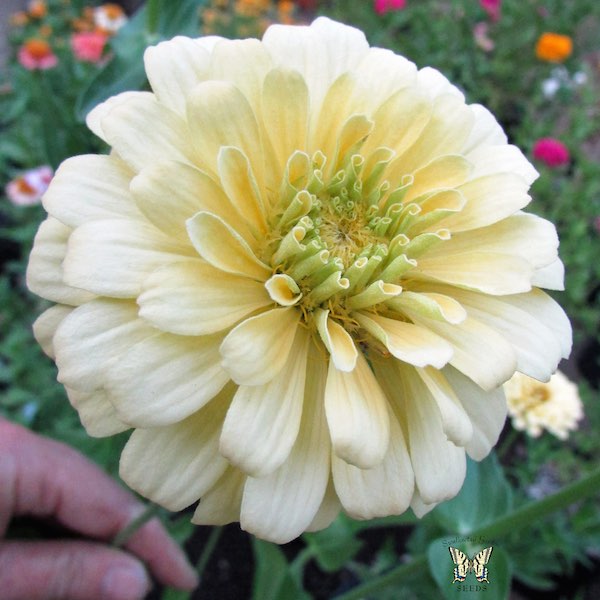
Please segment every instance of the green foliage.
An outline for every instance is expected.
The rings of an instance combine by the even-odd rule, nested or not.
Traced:
[[[422,66],[434,66],[465,91],[468,100],[489,106],[514,142],[529,156],[536,139],[552,136],[563,140],[573,157],[570,164],[555,170],[535,162],[540,174],[532,189],[529,210],[556,223],[561,241],[561,256],[566,266],[566,291],[556,295],[572,319],[577,344],[600,331],[600,234],[596,220],[600,215],[600,112],[597,101],[600,84],[598,73],[600,5],[597,0],[559,1],[538,2],[505,0],[499,21],[491,22],[475,0],[408,0],[406,9],[377,16],[370,1],[333,0],[320,2],[320,12],[364,29],[371,44],[393,49]],[[588,565],[600,551],[600,508],[592,498],[552,517],[532,524],[525,535],[516,531],[499,540],[468,539],[474,531],[584,475],[600,456],[598,391],[582,379],[580,389],[587,417],[581,428],[565,443],[547,434],[535,440],[522,434],[506,437],[499,453],[478,464],[469,461],[467,479],[461,493],[420,520],[409,514],[361,523],[341,515],[327,530],[302,535],[302,549],[295,553],[253,539],[255,567],[253,599],[308,598],[315,594],[305,576],[309,569],[317,570],[323,580],[341,581],[334,595],[346,596],[352,586],[379,582],[407,564],[404,575],[364,596],[383,600],[455,598],[477,595],[450,584],[453,565],[447,548],[451,539],[471,557],[486,544],[494,546],[485,598],[507,598],[512,577],[533,589],[552,590],[557,577],[569,576],[578,565]],[[86,5],[100,2],[48,0],[49,12],[43,22],[32,22],[11,32],[13,57],[0,86],[0,175],[3,185],[23,170],[47,163],[55,168],[70,155],[104,151],[103,144],[88,131],[82,120],[95,104],[122,91],[148,88],[142,60],[145,47],[176,35],[199,34],[203,0],[150,0],[110,41],[105,64],[98,65],[76,61],[69,47],[70,22]],[[0,207],[0,239],[6,250],[0,275],[0,414],[80,449],[114,475],[127,434],[97,440],[87,436],[56,378],[56,369],[33,339],[31,324],[48,305],[28,294],[24,281],[28,252],[44,212],[39,206],[16,207],[3,198]],[[27,71],[13,59],[17,49],[28,37],[37,36],[42,23],[52,27],[51,43],[59,59],[59,68],[43,71]],[[574,53],[560,68],[535,58],[535,41],[544,30],[573,36]],[[167,524],[180,543],[193,531],[186,514]],[[232,15],[222,33],[236,37],[241,26],[250,27],[249,18]],[[495,48],[485,51],[474,34],[476,23],[484,23]],[[190,598],[190,594],[165,589],[162,597],[171,600]],[[559,82],[553,97],[544,92],[544,80]],[[585,596],[585,581],[572,587],[572,598]],[[587,83],[575,83],[576,73],[586,74]],[[466,583],[477,585],[471,573]]]

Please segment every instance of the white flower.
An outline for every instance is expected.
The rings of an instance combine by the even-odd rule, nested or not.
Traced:
[[[128,19],[124,11],[118,4],[112,3],[107,3],[94,8],[94,23],[96,27],[110,34],[115,33],[127,23]]]
[[[43,194],[46,192],[53,175],[53,171],[51,167],[45,165],[29,170],[12,180],[6,185],[5,192],[10,201],[14,204],[20,206],[34,205],[39,203]]]
[[[559,371],[551,376],[550,382],[544,383],[519,373],[515,374],[505,385],[508,407],[508,411],[515,429],[524,430],[532,437],[539,437],[545,429],[560,439],[565,440],[571,431],[575,431],[578,427],[578,423],[583,417],[583,406],[580,399],[577,386]]]
[[[107,435],[135,427],[121,459],[121,477],[135,489],[172,510],[181,509],[202,498],[192,520],[206,524],[241,520],[242,527],[266,539],[285,543],[306,530],[326,527],[340,510],[361,519],[404,512],[410,504],[419,515],[458,492],[465,476],[465,454],[481,460],[496,442],[507,412],[501,384],[518,370],[546,380],[570,349],[571,327],[561,308],[538,287],[562,289],[563,272],[551,223],[520,211],[529,202],[528,187],[538,174],[482,105],[466,105],[463,95],[436,70],[422,69],[389,51],[370,47],[360,31],[321,17],[309,27],[271,26],[262,41],[176,38],[147,50],[144,63],[153,92],[124,93],[97,107],[88,117],[89,126],[112,147],[112,155],[75,157],[63,163],[43,203],[50,215],[38,232],[27,276],[31,290],[58,303],[36,321],[36,336],[56,362],[70,399],[91,435]]]

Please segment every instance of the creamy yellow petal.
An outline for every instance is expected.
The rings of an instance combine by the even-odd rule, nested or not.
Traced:
[[[519,148],[513,145],[504,144],[490,146],[476,147],[465,156],[474,166],[472,177],[474,179],[498,173],[513,173],[523,178],[526,183],[530,186],[540,175],[533,166],[527,159]]]
[[[458,188],[467,200],[466,206],[458,213],[450,217],[444,222],[444,226],[455,232],[474,229],[495,223],[513,214],[527,205],[531,199],[527,192],[529,187],[526,181],[517,174],[507,173],[498,173],[480,177],[464,184]]]
[[[233,386],[228,386],[204,408],[182,421],[169,426],[134,430],[121,455],[119,474],[129,487],[146,497],[172,511],[182,510],[197,500],[213,487],[225,472],[228,464],[218,451],[220,429],[234,390]]]
[[[116,95],[109,98],[92,109],[86,116],[86,124],[93,133],[108,144],[108,138],[103,128],[102,123],[104,117],[110,113],[112,109],[132,99],[137,100],[141,98],[148,100],[152,98],[152,94],[148,92],[128,91]]]
[[[167,159],[193,163],[194,158],[189,129],[183,118],[162,105],[151,95],[142,94],[128,98],[113,108],[102,118],[101,125],[106,141],[136,173],[149,164]]]
[[[338,370],[349,372],[355,368],[358,356],[358,352],[352,338],[342,326],[329,318],[329,311],[318,309],[315,312],[315,320],[320,337],[331,356],[331,359]]]
[[[380,465],[388,449],[390,432],[389,417],[387,411],[387,401],[364,356],[359,353],[355,369],[350,372],[339,371],[331,360],[329,365],[325,395],[325,407],[334,454],[345,461],[362,469],[372,468]]]
[[[185,115],[186,105],[186,98],[198,83],[209,78],[210,62],[210,53],[200,41],[181,36],[177,36],[167,42],[162,42],[155,46],[147,48],[144,54],[144,63],[148,80],[158,100],[167,107],[181,115]]]
[[[332,478],[330,477],[323,500],[313,520],[306,529],[307,532],[313,532],[322,530],[330,526],[342,510],[341,504],[334,487]]]
[[[307,83],[311,101],[311,113],[320,107],[329,87],[339,75],[353,68],[370,50],[363,33],[357,29],[320,17],[309,26],[290,27],[275,25],[268,28],[263,37],[263,43],[271,55],[275,64],[299,71]]]
[[[244,39],[242,40],[229,40],[215,44],[211,56],[210,79],[228,81],[233,83],[255,107],[259,107],[263,81],[267,73],[272,66],[272,60],[266,48],[257,39]]]
[[[564,265],[561,260],[558,258],[546,266],[536,269],[532,277],[532,285],[538,287],[552,290],[563,291],[564,289],[564,280],[565,272]]]
[[[503,144],[507,144],[507,138],[501,126],[491,112],[486,108],[479,104],[470,104],[469,109],[474,116],[474,124],[469,136],[464,145],[461,153],[466,154],[474,149]]]
[[[272,303],[263,285],[250,279],[225,273],[199,260],[189,260],[174,263],[164,268],[156,270],[144,280],[142,293],[137,299],[140,309],[140,316],[162,330],[183,335],[201,335],[214,333],[228,328],[251,313]]]
[[[394,171],[400,170],[404,173],[412,173],[419,167],[428,163],[439,155],[459,154],[462,147],[469,134],[473,125],[474,117],[461,98],[451,94],[444,94],[435,98],[430,119],[415,142],[395,159],[390,168]],[[450,113],[452,118],[447,118]]]
[[[533,274],[533,268],[529,262],[521,257],[498,253],[473,251],[466,251],[459,253],[450,252],[448,256],[428,254],[418,260],[418,272],[414,271],[417,280],[431,279],[450,284],[477,290],[494,295],[502,295],[528,292],[531,288],[531,281]]]
[[[46,355],[53,359],[55,358],[53,343],[53,338],[59,325],[72,311],[74,307],[58,304],[46,310],[37,318],[32,327],[35,338]]]
[[[405,310],[414,311],[428,318],[447,321],[449,323],[457,325],[463,322],[467,316],[467,312],[457,300],[447,295],[433,292],[425,292],[417,288],[414,292],[410,291],[405,291],[396,298],[385,302],[388,306],[402,313]]]
[[[223,337],[218,335],[197,337],[181,336],[159,332],[134,344],[125,353],[108,366],[106,376],[107,382],[105,387],[120,418],[135,427],[148,428],[174,424],[193,414],[212,400],[229,380],[227,373],[221,368],[218,349]]]
[[[43,204],[48,213],[67,225],[74,228],[88,221],[111,218],[139,219],[140,214],[129,192],[129,184],[132,174],[128,167],[117,156],[83,155],[70,158],[62,163],[53,178],[50,186],[43,198]]]
[[[81,391],[91,392],[104,387],[106,380],[106,367],[109,362],[125,353],[137,342],[152,335],[155,331],[146,323],[137,317],[137,307],[134,303],[107,299],[96,299],[73,310],[59,325],[53,339],[56,362],[59,370],[58,380],[66,386]]]
[[[218,171],[223,190],[228,197],[232,205],[239,214],[242,221],[247,223],[256,238],[262,240],[267,230],[267,226],[263,199],[248,159],[245,154],[235,147],[225,146],[219,151],[218,160]]]
[[[308,113],[309,95],[306,83],[298,72],[289,69],[277,68],[269,72],[265,79],[262,94],[262,105],[266,134],[274,151],[280,172],[283,173],[287,161],[292,151],[305,149],[308,129]]]
[[[201,163],[213,172],[217,172],[217,160],[220,148],[224,146],[235,146],[251,159],[251,166],[259,185],[262,186],[263,176],[262,152],[257,118],[252,107],[245,96],[233,83],[225,81],[207,81],[198,85],[188,98],[187,111],[187,119],[196,153]]]
[[[502,297],[497,298],[463,290],[455,290],[452,295],[467,308],[469,315],[503,335],[513,347],[517,358],[517,370],[541,381],[548,381],[556,369],[562,357],[562,349],[559,341],[551,330],[533,314],[529,312],[504,301]]]
[[[430,329],[435,333],[447,340],[454,347],[454,354],[450,364],[466,375],[486,391],[490,391],[508,380],[516,370],[517,360],[515,352],[508,340],[493,329],[474,319],[469,317],[459,325],[452,325],[447,323],[424,318],[412,312],[411,317],[417,323]]]
[[[463,157],[459,155],[446,155],[437,157],[424,166],[416,170],[413,175],[414,179],[412,184],[403,199],[405,204],[418,197],[431,192],[447,188],[453,188],[462,184],[466,181],[472,169],[472,165]]]
[[[259,537],[279,544],[288,542],[302,534],[312,522],[323,501],[329,478],[331,449],[323,406],[323,400],[326,375],[325,363],[315,350],[308,366],[300,428],[294,445],[286,461],[275,472],[260,478],[249,477],[246,482],[242,502],[240,524],[243,529]]]
[[[34,245],[30,255],[26,275],[27,286],[34,293],[47,299],[58,303],[76,306],[93,299],[94,295],[79,286],[67,285],[64,281],[63,261],[67,252],[67,242],[73,230],[52,217],[48,217],[40,226],[34,240]]]
[[[379,48],[369,48],[368,52],[364,55],[353,71],[361,85],[361,96],[354,99],[357,104],[355,109],[372,113],[380,104],[388,99],[399,90],[415,84],[417,72],[416,65],[405,58],[387,49]],[[376,95],[368,92],[377,89]]]
[[[204,172],[190,165],[174,161],[163,161],[144,168],[131,182],[131,192],[140,211],[158,228],[167,234],[188,241],[189,239],[186,227],[186,221],[200,211],[207,211],[220,217],[244,237],[251,239],[247,225],[237,209],[232,205],[220,184]]]
[[[401,89],[380,105],[373,115],[374,128],[362,149],[366,156],[377,148],[383,146],[391,148],[397,153],[402,154],[415,143],[422,133],[431,117],[433,108],[430,100],[424,92],[412,88],[408,89]],[[396,168],[389,167],[385,175],[393,183],[397,183],[402,175],[406,172],[397,162],[393,160],[392,165],[396,164]]]
[[[383,378],[392,393],[388,392],[396,413],[406,420],[406,425],[409,432],[408,443],[411,461],[414,472],[416,486],[424,502],[429,504],[454,497],[461,488],[466,472],[465,451],[446,439],[439,409],[431,394],[427,393],[424,384],[415,369],[398,362],[391,363],[387,360],[382,368],[388,371]]]
[[[199,504],[191,520],[193,524],[204,525],[223,525],[239,520],[243,489],[246,478],[245,474],[236,468],[229,467],[213,487],[203,495]]]
[[[290,307],[288,308],[276,308],[245,320],[236,327],[227,335],[220,348],[223,367],[237,384],[247,386],[262,385],[270,381],[284,368],[293,345],[301,315],[300,310]]]
[[[525,311],[530,314],[532,319],[536,319],[553,332],[561,347],[563,358],[568,358],[570,354],[572,345],[572,328],[567,315],[557,302],[546,293],[538,289],[534,289],[529,293],[503,297],[503,301]]]
[[[67,284],[84,289],[96,294],[117,298],[134,298],[141,292],[143,280],[159,267],[177,262],[195,253],[192,247],[168,237],[148,222],[119,219],[107,219],[87,222],[76,229],[70,236],[68,248],[63,264],[64,280]]]
[[[239,387],[225,420],[220,441],[220,451],[230,462],[251,476],[261,477],[272,473],[286,461],[298,435],[303,408],[309,336],[304,329],[298,328],[295,339],[285,364],[278,374],[265,385]]]
[[[469,416],[473,427],[473,436],[469,443],[465,445],[465,449],[471,458],[478,461],[483,459],[495,445],[503,428],[507,412],[506,402],[502,386],[490,391],[484,391],[469,379],[452,367],[447,367],[443,370],[443,374],[459,399],[462,406]]]
[[[390,440],[388,449],[380,465],[367,469],[361,469],[347,463],[334,455],[332,461],[332,469],[335,488],[346,514],[356,519],[365,519],[402,514],[408,507],[414,491],[414,477],[412,467],[405,440],[396,417],[390,414]]]
[[[429,367],[424,369],[417,369],[418,374],[426,388],[426,391],[422,385],[418,384],[423,394],[429,394],[434,400],[439,410],[444,432],[449,440],[458,446],[465,447],[471,440],[473,436],[473,428],[469,416],[451,387],[440,371]]]
[[[71,404],[77,411],[82,424],[86,430],[87,434],[93,437],[104,437],[111,436],[129,429],[130,425],[123,422],[117,415],[108,395],[105,390],[99,389],[91,391],[83,391],[66,387],[67,396]]]
[[[430,365],[441,368],[449,362],[453,355],[452,346],[442,338],[425,328],[415,324],[379,316],[373,313],[355,313],[355,318],[361,326],[377,339],[382,342],[392,355],[401,360],[419,367]]]
[[[251,278],[264,283],[272,274],[272,270],[265,264],[257,258],[252,249],[242,237],[219,217],[211,213],[205,212],[199,212],[186,222],[189,237],[195,249],[212,266],[225,272]]]
[[[532,266],[538,268],[556,261],[558,248],[558,238],[555,227],[552,223],[535,215],[520,213],[488,226],[456,234],[448,241],[435,247],[428,251],[427,257],[446,257],[451,263],[453,255],[471,251],[476,248],[477,252],[508,254],[526,259]]]

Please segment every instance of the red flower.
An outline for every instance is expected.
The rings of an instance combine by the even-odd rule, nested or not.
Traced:
[[[533,149],[533,156],[535,159],[545,163],[548,167],[555,168],[569,163],[570,159],[570,153],[566,146],[558,140],[553,138],[542,138],[535,142]]]
[[[96,63],[101,60],[107,38],[106,34],[102,32],[93,31],[91,32],[84,32],[76,33],[71,36],[71,46],[76,59],[87,62]]]
[[[374,0],[374,9],[376,13],[380,14],[384,14],[390,11],[397,10],[403,10],[406,6],[406,0]]]
[[[500,17],[501,6],[502,0],[480,0],[480,5],[485,12],[489,15],[490,19],[494,21],[499,21]]]
[[[29,70],[34,70],[39,69],[43,70],[52,68],[56,66],[59,61],[46,40],[34,39],[28,39],[20,48],[17,57],[20,64],[25,68]]]

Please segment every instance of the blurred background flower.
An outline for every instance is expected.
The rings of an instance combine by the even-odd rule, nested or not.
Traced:
[[[539,37],[535,48],[536,56],[541,60],[559,63],[563,62],[571,55],[573,48],[572,39],[570,36],[549,32],[545,32]]]
[[[544,430],[563,440],[567,439],[570,433],[578,428],[579,422],[584,416],[582,403],[579,396],[577,385],[571,381],[562,373],[558,370],[546,384],[518,372],[505,386],[509,414],[516,429],[526,431],[531,437],[539,437]]]
[[[534,144],[532,152],[534,159],[538,160],[544,163],[549,167],[554,168],[560,167],[569,163],[570,159],[570,154],[568,149],[564,143],[557,139],[548,137],[537,140]]]
[[[20,206],[28,206],[40,203],[42,195],[46,192],[53,175],[53,171],[51,167],[44,165],[27,171],[9,182],[6,187],[5,192],[9,200],[14,204]]]

